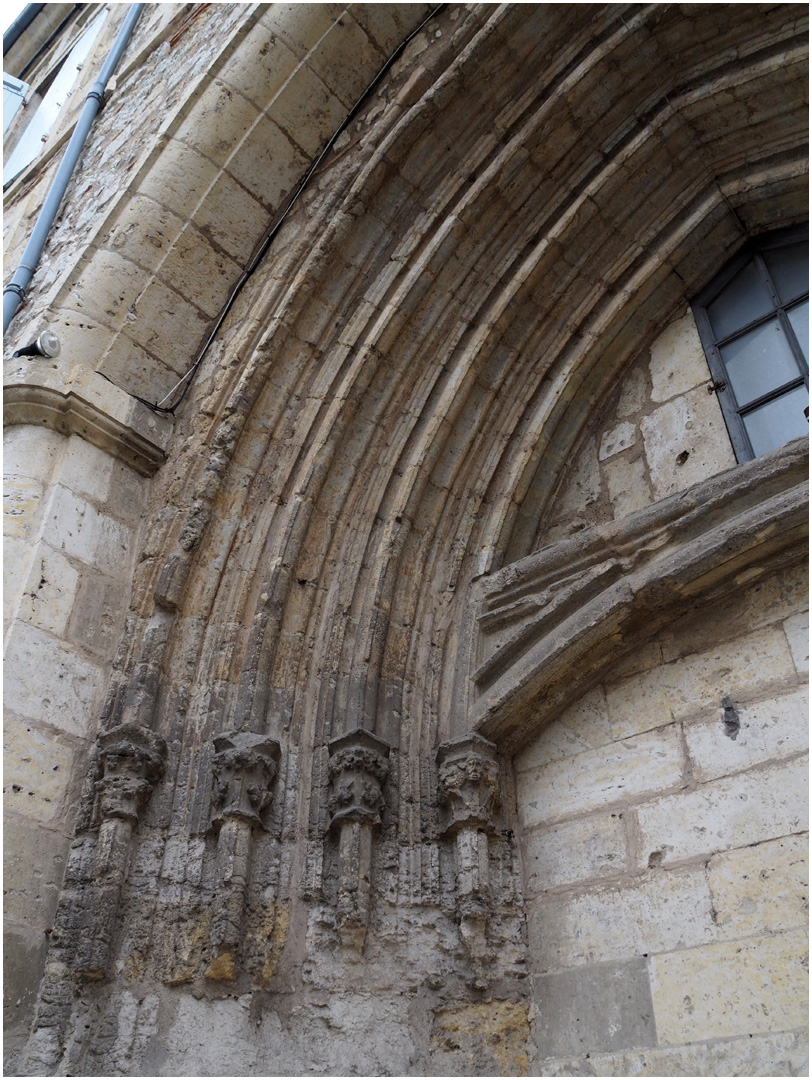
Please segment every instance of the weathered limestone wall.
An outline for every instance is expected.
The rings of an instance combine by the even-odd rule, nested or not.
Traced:
[[[52,321],[64,338],[60,363],[8,363],[10,494],[20,493],[12,554],[21,568],[10,597],[15,670],[12,753],[27,784],[7,797],[47,808],[20,840],[12,940],[12,1013],[23,1014],[39,978],[37,933],[53,930],[30,1043],[11,1063],[35,1074],[357,1073],[523,1075],[550,1052],[543,1015],[533,1027],[509,753],[501,746],[462,762],[471,784],[442,785],[438,748],[471,736],[480,718],[451,704],[458,644],[471,588],[572,528],[613,519],[732,465],[723,426],[683,315],[637,363],[649,397],[631,387],[595,414],[628,363],[753,231],[804,217],[805,12],[710,6],[448,5],[420,32],[322,163],[220,329],[174,419],[154,416],[130,394],[160,398],[186,369],[295,181],[393,49],[429,8],[419,5],[198,5],[171,16],[151,7],[99,126],[9,347]],[[569,927],[538,940],[538,910],[571,894],[568,873],[558,885],[529,879],[536,981],[577,970]],[[544,509],[583,430],[616,433],[591,451],[592,498],[577,496],[554,521]],[[663,866],[640,869],[630,853],[629,906],[617,912],[619,949],[638,924],[637,877],[665,882],[696,869],[663,851]],[[336,742],[358,730],[382,748],[378,769],[330,771]],[[79,818],[57,818],[41,773],[60,774],[62,753],[86,784],[58,796]],[[36,174],[11,191],[17,250],[44,185]],[[64,866],[61,899],[19,930],[43,879],[54,896]],[[49,710],[77,699],[85,728],[61,731]],[[560,824],[599,815],[589,781]],[[58,559],[70,614],[58,592],[30,601]],[[765,471],[793,529],[800,499]],[[34,778],[23,733],[50,740]],[[75,477],[69,450],[81,431],[87,479]],[[103,583],[111,629],[93,635]],[[616,736],[618,746],[660,737],[648,728]],[[694,422],[701,441],[681,442],[680,422]],[[99,208],[73,197],[99,186]],[[48,874],[26,866],[42,849]],[[669,737],[668,784],[679,755]],[[556,1062],[580,1048],[555,1046]],[[676,793],[658,785],[649,801]],[[446,821],[454,797],[461,820]]]
[[[707,391],[712,381],[692,313],[688,310],[677,314],[652,345],[633,360],[615,390],[595,415],[561,483],[548,513],[539,527],[538,541],[541,546],[572,535],[588,526],[617,519],[735,465],[735,459],[716,395]]]
[[[139,554],[137,535],[143,523],[150,476],[164,459],[174,428],[172,419],[151,413],[129,395],[139,391],[155,401],[190,367],[198,346],[281,202],[396,46],[428,8],[317,6],[147,4],[82,153],[28,294],[5,339],[5,612],[6,983],[5,987],[6,1051],[13,1056],[28,1031],[47,944],[113,659],[127,635],[125,620]],[[4,198],[4,253],[8,275],[16,267],[86,95],[121,25],[127,6],[114,4],[41,157],[12,184]],[[10,356],[47,326],[58,332],[63,349],[58,361]],[[204,200],[208,217],[189,222]],[[103,360],[112,345],[119,360]]]
[[[43,962],[88,765],[88,753],[109,672],[123,626],[135,564],[136,542],[148,481],[126,465],[83,439],[28,424],[5,429],[4,458],[10,473],[4,476],[4,619],[5,641],[4,690],[4,871],[7,1044],[13,1046],[17,1018],[30,1013]]]
[[[542,1075],[806,1075],[805,1028],[807,1020],[807,929],[808,627],[806,566],[798,565],[747,586],[724,602],[682,617],[555,721],[515,761],[534,997],[534,1032]]]

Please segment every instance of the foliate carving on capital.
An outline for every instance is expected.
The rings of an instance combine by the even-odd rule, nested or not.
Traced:
[[[362,729],[357,729],[347,735],[335,739],[329,745],[329,774],[331,782],[331,793],[328,803],[331,819],[331,826],[346,820],[364,820],[374,825],[379,824],[385,803],[382,787],[388,773],[389,745]]]
[[[99,758],[103,776],[95,784],[102,819],[119,818],[136,825],[155,785],[163,774],[167,753],[166,742],[152,731],[133,724],[123,724],[99,736]]]
[[[213,818],[217,824],[229,818],[238,818],[255,825],[262,825],[261,815],[272,800],[271,786],[277,773],[280,747],[277,741],[249,732],[234,732],[214,739],[215,753],[213,767]]]
[[[469,735],[442,743],[438,751],[439,775],[439,799],[444,811],[444,832],[451,832],[465,826],[494,831],[494,814],[499,804],[499,772],[495,745],[477,735]]]

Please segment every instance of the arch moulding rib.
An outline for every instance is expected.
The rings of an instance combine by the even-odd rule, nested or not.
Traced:
[[[804,439],[711,478],[614,523],[597,526],[533,554],[473,584],[468,605],[453,706],[453,728],[458,731],[475,731],[498,744],[503,752],[513,754],[556,715],[602,677],[618,658],[637,648],[683,612],[709,602],[726,591],[804,556],[808,534],[808,440]]]

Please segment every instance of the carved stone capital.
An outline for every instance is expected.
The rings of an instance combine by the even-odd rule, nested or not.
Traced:
[[[438,752],[440,802],[444,812],[443,833],[455,832],[464,827],[494,831],[493,814],[499,803],[499,774],[495,745],[480,736],[473,734],[450,740],[440,745]]]
[[[332,790],[328,805],[331,816],[331,827],[348,820],[366,821],[374,825],[380,824],[381,814],[385,804],[382,787],[388,773],[389,745],[361,728],[347,734],[331,741],[329,745],[329,772]]]
[[[100,761],[103,772],[102,777],[95,785],[99,798],[102,820],[116,818],[126,820],[133,826],[137,823],[155,784],[163,774],[167,752],[166,742],[152,731],[133,724],[123,724],[99,736]]]
[[[250,732],[234,732],[214,738],[215,754],[213,765],[213,791],[214,821],[220,823],[229,818],[241,819],[253,825],[262,825],[261,814],[272,800],[271,786],[277,772],[280,749],[279,742]]]

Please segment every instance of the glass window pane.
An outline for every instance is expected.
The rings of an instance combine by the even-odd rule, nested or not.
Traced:
[[[807,300],[791,309],[787,313],[788,317],[808,364],[809,358],[808,348],[809,344],[809,302]]]
[[[743,406],[764,394],[796,378],[800,372],[784,333],[777,319],[772,319],[736,339],[720,349],[729,379],[739,406]]]
[[[806,388],[801,386],[747,414],[743,418],[755,455],[759,456],[771,450],[784,445],[793,439],[808,434],[809,426],[803,411],[809,404],[809,396]]]
[[[24,169],[38,157],[43,148],[43,143],[55,122],[60,110],[67,100],[78,77],[78,72],[85,60],[106,17],[107,12],[103,9],[80,37],[63,63],[8,160],[4,162],[3,185],[7,185]]]
[[[29,88],[28,84],[4,72],[3,77],[3,130],[4,136],[13,119],[24,100],[26,92]]]
[[[782,302],[786,302],[808,291],[808,242],[804,241],[799,243],[764,252],[764,258],[774,285]]]
[[[716,340],[723,338],[762,315],[773,309],[773,303],[756,265],[752,261],[734,277],[707,309]]]

